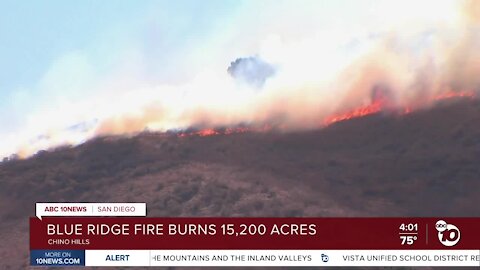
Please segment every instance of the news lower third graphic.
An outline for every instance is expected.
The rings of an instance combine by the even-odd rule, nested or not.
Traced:
[[[410,218],[406,217],[388,218],[223,218],[219,217],[201,218],[147,217],[145,203],[37,203],[37,217],[30,217],[30,261],[32,266],[207,266],[407,266],[480,266],[480,218]]]

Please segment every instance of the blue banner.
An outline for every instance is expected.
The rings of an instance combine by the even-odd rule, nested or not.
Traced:
[[[85,250],[31,250],[30,253],[31,265],[34,266],[85,266]]]

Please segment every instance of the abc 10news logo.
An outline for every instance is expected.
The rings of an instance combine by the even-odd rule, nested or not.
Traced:
[[[460,231],[456,225],[450,224],[443,220],[440,220],[436,222],[435,227],[438,232],[438,238],[441,243],[445,246],[450,247],[456,245],[459,241],[461,236]]]

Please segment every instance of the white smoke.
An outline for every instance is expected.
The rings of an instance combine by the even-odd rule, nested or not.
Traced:
[[[432,96],[449,91],[478,91],[480,84],[480,56],[475,50],[480,43],[478,2],[468,1],[466,11],[455,17],[449,5],[442,6],[431,2],[418,4],[414,2],[395,4],[391,9],[388,3],[379,4],[378,9],[369,9],[364,13],[357,14],[354,8],[345,6],[343,16],[352,16],[351,29],[335,21],[335,16],[330,16],[327,29],[319,29],[325,22],[316,24],[317,16],[306,8],[307,13],[297,14],[301,23],[281,17],[292,7],[292,3],[282,2],[271,10],[267,9],[257,21],[245,22],[245,29],[251,30],[249,37],[244,39],[233,37],[222,30],[215,42],[207,43],[213,47],[207,51],[200,45],[198,55],[193,56],[192,63],[200,59],[206,63],[194,76],[181,83],[159,84],[146,83],[118,84],[119,88],[128,85],[132,89],[119,92],[103,91],[92,99],[74,104],[63,112],[67,120],[52,126],[48,119],[56,119],[58,112],[37,116],[34,121],[45,130],[39,137],[26,143],[26,135],[14,150],[22,156],[28,156],[39,150],[62,144],[77,144],[98,135],[133,134],[145,130],[160,131],[184,129],[191,127],[205,128],[243,124],[252,125],[274,124],[283,130],[319,128],[327,116],[372,103],[372,92],[375,87],[381,86],[388,90],[393,106],[419,107],[428,105]],[[269,65],[241,71],[233,77],[228,74],[227,69],[231,61],[249,55],[256,55]],[[71,132],[68,127],[76,123],[92,123],[80,132]],[[399,6],[405,9],[406,18],[396,18]],[[238,77],[248,81],[254,78],[253,83],[239,83]],[[381,15],[370,21],[366,19],[370,14]],[[206,54],[219,56],[213,59],[201,56]],[[382,23],[381,18],[391,20],[392,24]],[[39,130],[32,130],[26,132],[30,136]],[[261,73],[257,78],[251,71]],[[107,85],[101,82],[99,89]],[[243,37],[241,30],[237,35]],[[276,69],[269,70],[270,65]]]

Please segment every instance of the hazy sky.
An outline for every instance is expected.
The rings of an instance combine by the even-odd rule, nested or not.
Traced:
[[[369,48],[369,40],[402,28],[402,35],[427,34],[455,17],[455,1],[410,1],[338,0],[286,1],[278,0],[246,1],[212,0],[148,1],[126,0],[106,1],[0,1],[0,85],[0,153],[15,151],[17,145],[28,143],[38,136],[53,133],[79,123],[101,119],[122,109],[127,101],[142,103],[151,98],[144,95],[161,86],[174,87],[216,74],[225,73],[229,63],[239,57],[257,55],[273,63],[296,63],[300,61],[326,74],[338,69],[361,51]],[[210,88],[195,87],[193,98],[220,91],[214,82]],[[200,79],[205,85],[209,85],[211,79]],[[311,57],[316,45],[319,53]],[[128,97],[141,95],[137,100]],[[325,59],[325,63],[319,64],[319,59]],[[339,55],[333,59],[332,52]],[[316,60],[310,63],[304,59]]]
[[[21,125],[22,117],[35,108],[43,106],[58,98],[81,97],[89,92],[88,86],[91,81],[115,70],[122,61],[142,61],[134,58],[148,57],[149,66],[143,67],[151,74],[143,74],[151,77],[158,76],[167,79],[161,72],[171,59],[173,54],[182,51],[190,42],[208,35],[214,25],[233,12],[238,4],[233,1],[218,1],[201,3],[197,1],[123,1],[0,1],[0,34],[0,97],[2,130]]]

